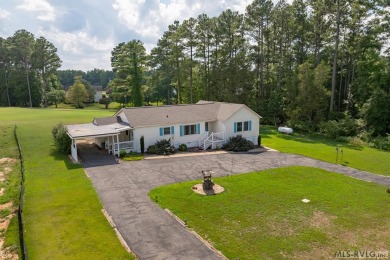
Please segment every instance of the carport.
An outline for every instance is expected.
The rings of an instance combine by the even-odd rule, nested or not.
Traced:
[[[107,138],[112,145],[110,147],[109,152],[112,152],[114,155],[119,156],[119,149],[120,151],[119,142],[119,135],[121,131],[125,131],[131,129],[129,126],[125,126],[121,125],[118,126],[115,124],[98,126],[92,123],[86,123],[88,124],[83,124],[67,125],[67,133],[69,137],[70,137],[72,141],[71,146],[71,152],[72,158],[76,161],[74,162],[79,162],[78,154],[77,149],[77,140],[94,139],[103,138]]]

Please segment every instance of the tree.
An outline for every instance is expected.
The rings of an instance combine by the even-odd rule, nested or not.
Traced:
[[[41,38],[36,39],[34,50],[32,54],[32,68],[38,70],[40,74],[42,84],[43,102],[45,107],[47,107],[47,91],[50,91],[50,89],[47,89],[46,83],[50,75],[55,73],[57,69],[61,67],[61,60],[57,54],[57,50],[55,46],[51,42],[47,41],[44,37],[39,37]]]
[[[320,63],[314,70],[310,62],[306,62],[299,66],[299,75],[298,73],[299,82],[298,107],[292,112],[291,117],[295,120],[303,121],[309,124],[312,129],[319,123],[324,119],[324,116],[327,105],[328,96],[328,92],[325,87],[325,83],[328,81],[329,75],[329,70],[328,66],[324,63]]]
[[[246,17],[245,21],[247,26],[247,31],[251,40],[253,40],[253,44],[251,46],[252,51],[251,58],[255,66],[255,94],[256,98],[265,97],[264,78],[264,73],[265,61],[264,57],[265,47],[264,49],[265,36],[268,32],[269,28],[268,28],[271,12],[273,5],[272,1],[268,0],[254,0],[251,5],[247,6],[246,13]],[[265,43],[269,45],[269,42]]]
[[[65,92],[64,90],[56,89],[52,89],[51,91],[47,93],[47,102],[50,104],[54,104],[56,108],[57,108],[60,103],[64,102],[65,98]]]
[[[109,105],[112,101],[110,97],[103,96],[99,101],[99,103],[105,105],[105,107],[107,110]]]
[[[113,70],[116,74],[116,79],[123,81],[127,81],[129,86],[131,87],[131,94],[134,107],[135,106],[143,106],[142,88],[144,76],[143,74],[145,69],[146,59],[146,51],[144,47],[142,42],[138,40],[133,40],[127,43],[121,43],[113,49],[111,59],[111,63]]]
[[[337,67],[338,55],[338,50],[340,38],[340,0],[336,0],[337,9],[336,18],[336,25],[335,44],[333,58],[333,62],[332,79],[332,83],[331,94],[329,112],[333,112],[334,106],[334,101],[336,86]]]
[[[4,77],[4,85],[6,98],[6,102],[3,103],[5,103],[9,106],[11,106],[10,91],[10,87],[8,83],[9,71],[10,73],[11,65],[11,58],[9,50],[9,41],[0,37],[0,71],[1,75],[0,77],[1,79],[3,75]],[[2,96],[1,95],[0,98],[0,102],[2,98]]]
[[[52,134],[55,146],[56,146],[57,150],[58,150],[66,154],[69,154],[71,151],[71,147],[72,141],[68,134],[67,133],[66,127],[62,122],[55,125],[52,130]]]
[[[27,85],[28,91],[28,95],[29,99],[28,103],[31,108],[33,106],[32,97],[29,74],[32,65],[31,60],[35,41],[34,40],[34,35],[26,30],[17,30],[11,39],[11,49],[12,55],[14,59],[15,65],[23,68]]]
[[[68,98],[71,103],[77,108],[84,108],[84,102],[87,102],[88,100],[88,93],[86,88],[82,81],[81,77],[76,76],[74,85],[69,88],[68,93]]]
[[[370,130],[374,136],[385,136],[386,134],[390,134],[390,96],[389,92],[387,92],[381,89],[376,89],[368,103],[368,109],[366,113],[366,118],[367,124]]]
[[[92,103],[96,100],[95,99],[96,91],[94,87],[86,80],[85,79],[81,79],[81,81],[85,87],[87,91],[88,95],[88,100],[85,102]]]
[[[196,44],[195,37],[195,31],[196,21],[193,17],[189,19],[184,21],[181,27],[182,29],[183,37],[185,41],[184,45],[189,51],[189,83],[190,103],[193,103],[193,81],[194,53]]]

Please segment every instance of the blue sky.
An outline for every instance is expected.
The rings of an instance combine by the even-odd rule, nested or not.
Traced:
[[[216,16],[228,8],[243,13],[251,0],[76,0],[0,0],[0,37],[6,38],[13,35],[16,30],[25,29],[31,32],[37,37],[43,36],[57,47],[59,55],[63,62],[62,69],[73,69],[90,70],[94,68],[111,69],[110,62],[111,51],[118,43],[136,39],[143,41],[148,52],[154,46],[163,33],[174,20],[182,21],[191,17],[195,17],[204,12],[211,17]]]

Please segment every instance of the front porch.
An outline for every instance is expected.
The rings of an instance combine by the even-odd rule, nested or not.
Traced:
[[[217,148],[217,146],[222,147],[222,146],[226,141],[226,136],[225,132],[211,132],[210,135],[208,131],[206,131],[204,135],[199,139],[199,148],[203,150],[207,150],[211,145],[212,150]]]

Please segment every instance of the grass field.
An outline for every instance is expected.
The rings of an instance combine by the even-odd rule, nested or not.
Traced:
[[[116,102],[113,102],[109,104],[108,109],[105,109],[105,105],[97,103],[89,103],[85,104],[85,106],[84,110],[101,110],[99,109],[105,110],[116,111],[120,109],[121,108],[120,104]],[[50,109],[74,109],[74,107],[72,104],[68,104],[62,103],[57,105],[59,106],[56,108],[55,105],[53,105],[49,106]]]
[[[10,108],[0,108],[0,129],[5,129],[18,124],[18,134],[25,158],[26,172],[25,216],[26,240],[30,259],[134,259],[121,245],[110,225],[101,212],[102,206],[90,181],[86,176],[81,166],[70,163],[68,157],[55,151],[52,140],[51,133],[52,126],[61,121],[66,124],[91,122],[94,117],[110,116],[114,112],[104,109],[96,110],[40,109]]]
[[[289,167],[221,178],[214,178],[214,182],[224,187],[226,192],[213,196],[202,196],[194,193],[190,187],[201,181],[194,181],[156,188],[149,193],[151,200],[158,198],[158,204],[163,208],[167,208],[177,215],[204,238],[208,240],[227,257],[231,259],[331,259],[337,250],[390,250],[390,196],[385,192],[387,188],[372,183],[368,183],[338,174],[315,168],[301,167]],[[303,197],[311,201],[306,204],[302,202]]]
[[[265,126],[261,126],[260,131],[262,138],[262,145],[276,149],[282,152],[289,153],[299,154],[313,158],[333,163],[336,163],[336,145],[343,147],[343,156],[339,152],[338,163],[354,168],[382,175],[390,176],[390,152],[387,152],[367,147],[362,147],[359,149],[350,148],[346,143],[342,143],[319,136],[307,136],[295,133],[291,135],[288,135],[279,133],[275,127]]]
[[[5,177],[6,180],[0,183],[0,189],[4,189],[4,192],[2,196],[0,196],[0,204],[5,204],[11,201],[13,202],[13,208],[16,208],[19,203],[19,199],[21,175],[20,170],[19,155],[16,142],[13,134],[14,126],[7,126],[5,127],[0,127],[0,158],[11,158],[15,159],[15,164],[9,164],[5,163],[0,165],[0,171],[5,171],[5,167],[10,167],[11,170]],[[6,232],[0,231],[0,237],[5,237],[4,248],[11,248],[12,251],[20,255],[20,250],[18,224],[17,215],[14,215],[11,220]],[[1,218],[6,218],[5,217],[10,215],[11,211],[8,209],[4,209],[0,211],[1,215]]]

